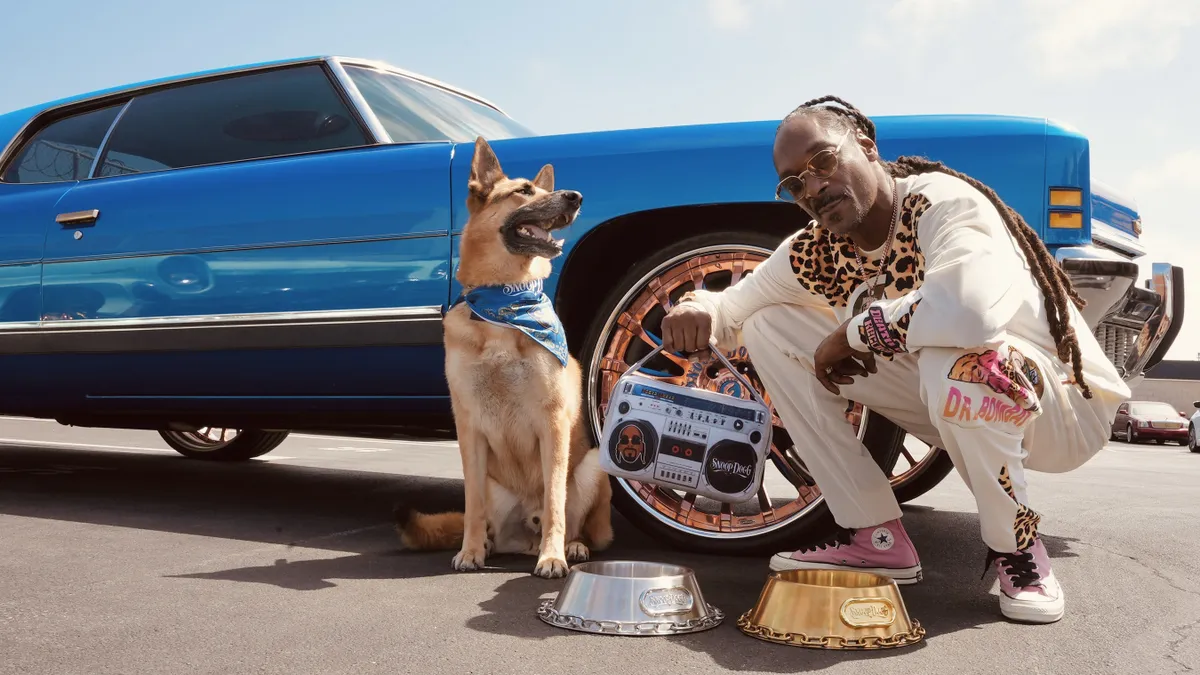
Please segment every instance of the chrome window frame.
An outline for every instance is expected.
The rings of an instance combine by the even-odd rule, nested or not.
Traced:
[[[347,87],[336,72],[344,70],[334,65],[329,57],[319,57],[285,62],[251,66],[184,77],[150,85],[125,89],[74,101],[42,110],[25,123],[8,141],[0,155],[0,172],[8,165],[38,130],[61,119],[125,101],[124,106],[107,131],[97,152],[97,160],[104,155],[117,124],[131,103],[139,97],[155,92],[212,81],[218,81],[241,76],[315,65],[320,66],[334,92],[344,103],[366,139],[366,145],[298,153],[290,153],[192,166],[165,169],[160,172],[184,170],[204,166],[215,166],[341,151],[389,143],[390,139],[356,88]],[[95,175],[95,164],[87,177],[79,180],[102,180],[112,177]],[[80,182],[74,181],[43,181],[29,185]]]
[[[461,88],[380,61],[351,57],[323,56],[233,68],[226,70],[191,75],[143,86],[136,86],[77,100],[42,110],[29,119],[7,142],[0,153],[0,170],[8,166],[19,150],[25,147],[34,133],[53,121],[123,101],[124,106],[107,131],[97,152],[97,159],[87,177],[79,180],[101,180],[112,177],[95,175],[99,160],[105,153],[112,134],[124,113],[135,98],[157,91],[256,73],[317,64],[322,65],[333,88],[354,115],[367,140],[366,147],[395,143],[346,71],[345,65],[368,68],[403,77],[437,88],[493,109],[506,117],[511,117],[495,103]],[[349,150],[354,148],[337,149],[279,155],[201,165],[212,166]],[[174,171],[197,167],[178,167],[161,171]],[[47,181],[33,184],[49,184],[73,181]]]
[[[95,158],[85,179],[88,180],[95,178],[98,170],[107,152],[107,147],[112,135],[121,119],[134,101],[136,97],[132,97],[120,109],[104,135],[97,149]]]

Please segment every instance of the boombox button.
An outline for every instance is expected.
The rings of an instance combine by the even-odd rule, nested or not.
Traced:
[[[740,420],[735,420],[734,425],[735,430],[739,430],[738,431],[742,430],[743,426],[744,426],[743,421],[739,419]]]
[[[757,444],[761,441],[762,436],[760,432],[756,430],[750,434],[750,439],[752,444]]]
[[[619,412],[622,414],[628,413],[630,409],[629,403],[626,401],[622,401],[618,407]]]

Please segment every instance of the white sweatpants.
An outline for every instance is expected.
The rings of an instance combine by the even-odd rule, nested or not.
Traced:
[[[867,528],[900,517],[901,511],[886,476],[859,440],[844,414],[848,400],[856,401],[930,445],[944,448],[976,499],[984,543],[997,552],[1020,551],[1032,544],[1041,516],[1027,506],[1025,466],[1037,469],[1039,461],[1052,472],[1078,467],[1102,448],[1108,438],[1107,425],[1085,404],[1076,386],[1065,384],[1068,375],[1056,359],[1023,340],[1012,337],[974,349],[923,348],[914,354],[899,354],[893,360],[877,359],[878,372],[840,386],[840,397],[826,390],[815,378],[812,357],[820,343],[841,324],[831,310],[777,304],[755,312],[742,326],[742,340],[771,400],[839,525],[849,528]],[[1037,367],[1019,367],[1023,359]]]

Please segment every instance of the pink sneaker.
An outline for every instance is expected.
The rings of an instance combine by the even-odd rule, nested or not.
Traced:
[[[1013,620],[1034,623],[1052,623],[1061,619],[1065,612],[1065,601],[1063,592],[1052,572],[1047,552],[1039,537],[1026,551],[1002,554],[989,549],[984,575],[994,566],[999,576],[1000,590],[1000,605],[1003,615]]]
[[[800,569],[848,570],[873,573],[892,578],[899,585],[916,583],[922,579],[921,566],[914,546],[900,522],[896,519],[874,527],[855,530],[841,528],[833,540],[789,553],[778,553],[770,560],[770,569],[776,571]]]

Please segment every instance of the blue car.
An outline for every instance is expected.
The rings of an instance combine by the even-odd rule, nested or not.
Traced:
[[[584,370],[588,413],[597,436],[610,389],[618,376],[655,346],[665,308],[690,288],[723,288],[746,274],[803,222],[796,207],[775,201],[771,149],[776,120],[539,136],[481,97],[386,64],[353,58],[311,57],[179,76],[77,96],[0,116],[0,414],[54,419],[65,425],[158,430],[169,445],[188,457],[226,461],[251,459],[273,450],[292,430],[377,437],[454,438],[440,336],[442,313],[459,292],[454,275],[474,139],[488,138],[510,175],[533,176],[544,162],[554,164],[557,185],[582,192],[587,200],[547,284]],[[1182,269],[1161,262],[1144,285],[1138,282],[1142,224],[1133,202],[1092,179],[1089,139],[1065,125],[1044,119],[986,116],[900,116],[875,119],[884,156],[920,153],[988,182],[1038,231],[1089,303],[1084,313],[1114,363],[1130,381],[1163,358],[1182,322]],[[632,481],[614,480],[616,508],[630,520],[665,543],[708,552],[771,552],[821,535],[831,522],[824,502],[785,429],[778,426],[764,489],[745,504],[722,504]],[[916,446],[890,421],[851,406],[846,412],[905,502],[935,486],[952,468],[945,451]],[[695,364],[659,354],[644,367],[650,376],[744,396],[735,379],[713,361]],[[755,382],[745,353],[728,355]]]

